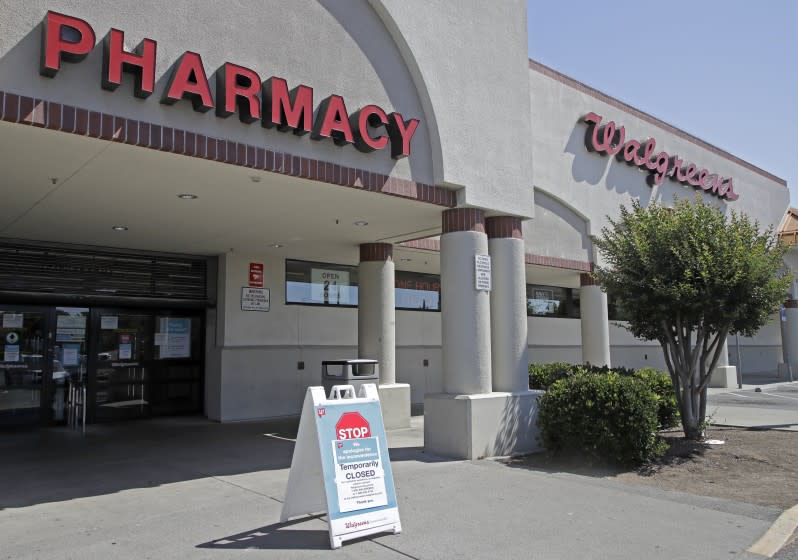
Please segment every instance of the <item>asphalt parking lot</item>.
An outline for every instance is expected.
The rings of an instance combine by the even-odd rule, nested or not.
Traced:
[[[798,411],[798,383],[783,383],[783,384],[763,386],[762,388],[747,388],[720,393],[710,394],[708,402],[712,405],[721,406],[750,407]]]

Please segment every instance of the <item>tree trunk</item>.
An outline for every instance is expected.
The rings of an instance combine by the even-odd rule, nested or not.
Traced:
[[[704,428],[706,422],[707,390],[711,373],[718,361],[729,327],[725,327],[714,333],[707,333],[702,326],[698,328],[694,346],[692,340],[692,334],[688,328],[683,328],[678,315],[675,328],[663,323],[662,336],[658,339],[663,349],[665,360],[673,382],[680,411],[683,431],[687,439],[699,441],[705,437]]]
[[[698,440],[702,439],[702,435],[700,427],[701,423],[699,416],[696,412],[696,394],[690,387],[682,391],[682,403],[680,409],[683,431],[686,438],[692,440]]]
[[[706,424],[707,393],[707,388],[705,386],[701,391],[700,395],[699,418],[698,417],[699,426],[701,429],[701,437],[704,438],[706,434],[705,433],[704,427]]]

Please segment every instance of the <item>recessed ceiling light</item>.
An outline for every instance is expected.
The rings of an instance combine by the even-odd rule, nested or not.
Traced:
[[[191,200],[196,199],[199,197],[197,195],[189,193],[182,193],[177,195],[178,198],[184,200]]]
[[[360,220],[362,221],[355,221],[353,224],[353,225],[358,226],[365,226],[369,225],[367,221],[364,221]]]
[[[272,248],[280,248],[284,247],[284,245],[277,243],[269,245]]]
[[[129,228],[126,226],[114,226],[111,228],[115,231],[127,231]]]

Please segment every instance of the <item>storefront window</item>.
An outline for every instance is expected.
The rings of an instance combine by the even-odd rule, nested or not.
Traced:
[[[579,293],[578,289],[541,285],[526,285],[527,294],[527,316],[580,318]]]
[[[357,267],[344,265],[292,260],[286,260],[286,304],[295,304],[352,307],[358,305],[358,280]]]
[[[440,277],[436,275],[402,271],[395,271],[395,305],[396,309],[415,310],[440,311]]]

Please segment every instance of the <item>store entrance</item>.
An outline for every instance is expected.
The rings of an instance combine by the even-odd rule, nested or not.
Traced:
[[[122,309],[92,309],[91,324],[92,340],[96,342],[96,351],[92,353],[90,367],[88,404],[92,410],[90,420],[103,421],[177,414],[198,413],[202,411],[203,350],[202,345],[203,320],[200,314],[185,311]]]
[[[119,420],[152,416],[202,413],[204,316],[199,310],[104,308],[10,305],[0,305],[0,425],[64,424],[67,418],[66,409],[67,396],[71,386],[87,389],[87,418],[89,422]]]
[[[52,363],[47,358],[50,354],[50,345],[47,337],[50,330],[50,314],[47,308],[16,306],[0,308],[0,422],[7,424],[25,424],[37,422],[42,418],[47,381],[52,375]]]

